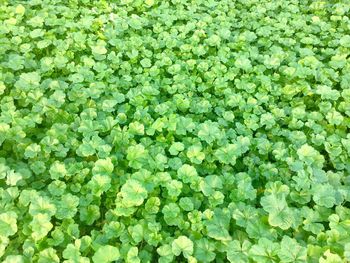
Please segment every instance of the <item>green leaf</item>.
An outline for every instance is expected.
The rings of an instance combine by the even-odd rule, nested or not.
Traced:
[[[17,231],[17,214],[13,212],[9,211],[10,212],[1,213],[0,216],[0,236],[2,237],[6,237],[14,235]]]
[[[201,262],[211,262],[215,259],[216,255],[214,251],[215,251],[215,243],[210,242],[208,239],[203,238],[195,242],[195,248],[194,257]]]
[[[328,262],[335,263],[340,263],[344,262],[342,258],[338,255],[333,253],[332,254],[328,248],[324,253],[323,255],[324,256],[319,259],[319,262],[322,263],[330,263]]]
[[[307,261],[307,249],[304,247],[300,246],[300,245],[296,240],[291,238],[287,236],[284,236],[281,242],[281,247],[279,252],[278,253],[279,259],[280,257],[281,262],[285,263],[290,262],[302,263]]]
[[[172,242],[172,246],[171,247],[172,251],[175,256],[179,256],[182,253],[185,258],[187,258],[193,254],[193,243],[188,237],[184,236],[180,236]]]
[[[114,168],[114,166],[110,158],[105,158],[107,159],[100,159],[96,161],[92,170],[92,173],[95,175],[109,175],[113,172]]]
[[[200,144],[196,144],[189,147],[187,152],[187,156],[190,160],[192,163],[197,164],[201,164],[204,159],[205,159],[205,155],[202,151],[202,145]]]
[[[80,210],[80,220],[84,222],[88,225],[92,225],[96,220],[100,218],[101,214],[100,213],[100,208],[96,205],[89,205],[86,207],[81,207]]]
[[[344,35],[346,36],[342,36],[339,41],[339,43],[340,45],[345,47],[350,48],[350,43],[349,45],[350,40],[350,36],[348,35]]]
[[[128,229],[130,234],[135,242],[138,243],[142,241],[144,236],[144,230],[142,225],[139,224],[134,226],[129,227],[129,229]]]
[[[103,263],[112,262],[118,260],[120,257],[119,249],[116,247],[109,245],[105,245],[98,248],[98,249],[95,253],[92,258],[92,261],[96,263]]]
[[[23,263],[25,262],[25,258],[21,255],[9,255],[2,261],[5,263]]]
[[[237,158],[240,154],[239,147],[237,144],[229,144],[224,147],[222,147],[220,148],[215,151],[215,156],[221,163],[235,165],[236,163]]]
[[[209,144],[210,144],[219,138],[220,132],[217,123],[210,121],[205,121],[205,122],[199,125],[198,137],[203,140]]]
[[[38,263],[59,263],[60,261],[59,257],[58,257],[55,249],[51,248],[47,248],[39,253]]]
[[[28,158],[35,158],[41,150],[41,148],[38,144],[34,143],[26,147],[24,154],[25,157]]]
[[[164,214],[164,219],[167,224],[167,225],[174,226],[178,226],[182,224],[181,210],[180,209],[177,204],[173,203],[169,203],[169,204],[164,206],[162,210],[163,216]]]
[[[350,260],[350,243],[346,243],[348,244],[345,244],[344,249],[344,256],[346,260]]]
[[[138,252],[139,252],[137,247],[131,247],[128,252],[127,255],[126,262],[129,263],[139,263],[141,262],[139,257],[138,256]]]
[[[168,263],[173,262],[173,259],[174,255],[172,251],[172,247],[170,245],[166,244],[164,245],[163,245],[158,248],[157,247],[157,252],[160,256],[159,261],[163,263]]]
[[[179,204],[182,209],[186,211],[192,211],[194,209],[194,205],[191,199],[192,198],[184,197],[180,199]]]
[[[284,198],[275,194],[270,195],[262,197],[261,200],[261,205],[263,206],[264,210],[268,212],[269,214],[269,218],[268,218],[270,226],[279,227],[285,230],[291,227],[291,226],[293,222],[293,215],[292,211],[288,208],[287,204]]]
[[[23,179],[23,176],[19,173],[14,172],[16,171],[11,170],[7,172],[6,180],[6,184],[9,186],[16,186],[19,181]]]
[[[237,68],[247,71],[252,68],[252,67],[251,63],[249,59],[245,57],[239,57],[235,60],[234,64]]]
[[[57,211],[55,215],[56,218],[61,219],[66,219],[73,218],[77,212],[78,211],[79,199],[78,197],[68,193],[69,194],[64,194],[61,198],[61,200],[57,203],[56,208],[57,206]]]
[[[145,58],[140,61],[141,65],[145,68],[148,68],[152,66],[151,60],[147,58]]]
[[[64,163],[56,162],[54,162],[51,166],[49,172],[53,180],[60,179],[58,178],[63,177],[67,175],[67,171]]]
[[[98,174],[93,176],[87,185],[87,186],[91,191],[94,195],[99,196],[103,193],[109,190],[111,186],[111,179],[109,175],[104,175]]]
[[[316,204],[329,208],[333,207],[335,205],[336,201],[336,193],[334,189],[331,185],[327,184],[325,185],[317,184],[312,187],[314,193],[313,196],[313,200],[314,200]]]
[[[35,216],[39,214],[46,214],[50,217],[54,215],[56,212],[56,208],[55,206],[48,198],[39,196],[35,196],[31,202],[30,206],[29,207],[29,213],[31,216]]]
[[[129,126],[129,132],[136,135],[143,135],[144,133],[144,125],[141,123],[137,121],[130,123]]]
[[[303,144],[297,151],[297,155],[298,154],[300,160],[304,162],[308,165],[317,164],[323,165],[324,160],[323,156],[321,156],[317,150],[316,150],[311,146],[307,144]]]
[[[63,258],[68,259],[70,260],[79,262],[80,258],[81,258],[81,254],[78,247],[77,246],[72,244],[68,244],[66,248],[64,249],[62,254]]]
[[[123,198],[122,200],[123,204],[127,207],[140,206],[148,196],[147,190],[145,188],[141,183],[136,180],[132,179],[130,179],[122,186],[121,190],[121,194]]]
[[[279,245],[266,238],[261,238],[258,240],[258,244],[252,246],[250,250],[249,251],[249,257],[253,259],[253,260],[257,262],[268,263],[273,263],[278,262],[278,258],[277,256],[279,249]]]
[[[184,150],[184,144],[180,142],[177,142],[173,143],[169,149],[170,154],[172,155],[176,155],[180,152]]]
[[[228,231],[231,217],[228,211],[224,210],[216,209],[214,213],[214,215],[212,219],[207,220],[205,224],[207,229],[207,232],[208,236],[216,240],[223,241],[229,241],[232,239]]]
[[[56,208],[54,204],[52,203],[51,202],[49,198],[39,196],[37,197],[32,198],[31,203],[29,207],[29,214],[33,216],[35,216],[39,214],[46,214],[50,217],[54,215],[56,212]]]
[[[231,262],[243,263],[249,261],[248,256],[249,258],[249,251],[251,247],[251,243],[247,240],[241,242],[238,240],[232,240],[234,241],[230,241],[227,248],[227,259]]]
[[[148,153],[147,149],[146,151],[143,145],[139,144],[138,145],[132,146],[130,146],[127,150],[127,157],[126,157],[129,162],[129,166],[135,169],[139,169],[143,166],[147,159]]]
[[[194,167],[187,164],[184,164],[179,168],[177,172],[178,178],[182,180],[185,183],[189,183],[195,178],[198,176],[196,169]]]
[[[43,239],[53,227],[52,223],[50,222],[50,218],[48,214],[43,214],[39,213],[34,216],[32,221],[31,221],[30,225],[32,232],[31,237],[36,241]]]
[[[92,53],[98,55],[103,55],[107,53],[108,51],[105,46],[107,44],[103,41],[99,41],[101,42],[98,42],[96,46],[91,46]]]

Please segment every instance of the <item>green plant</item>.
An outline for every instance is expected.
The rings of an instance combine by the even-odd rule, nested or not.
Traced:
[[[2,0],[0,7],[0,261],[5,262],[192,262],[350,262],[350,62],[350,2],[346,0],[333,1],[309,0],[198,0],[194,1],[126,0],[116,1],[94,0],[46,0],[10,1]]]

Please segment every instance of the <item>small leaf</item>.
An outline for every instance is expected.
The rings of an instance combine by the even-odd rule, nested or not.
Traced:
[[[93,262],[96,263],[105,263],[112,262],[118,260],[120,256],[119,249],[116,247],[109,245],[105,245],[103,246],[102,246],[97,250],[92,258]]]
[[[185,236],[180,236],[172,242],[172,251],[175,256],[179,256],[182,253],[185,258],[187,258],[193,254],[193,243],[190,239]]]

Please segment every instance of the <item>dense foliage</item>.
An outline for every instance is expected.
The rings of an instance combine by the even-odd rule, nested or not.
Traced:
[[[131,263],[144,262],[322,262],[334,263],[350,261],[350,25],[348,0],[122,0],[115,1],[92,0],[1,0],[0,8],[0,261],[5,262],[127,262]]]

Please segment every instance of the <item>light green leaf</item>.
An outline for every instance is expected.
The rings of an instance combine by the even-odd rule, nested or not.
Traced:
[[[48,214],[43,214],[39,213],[34,216],[32,222],[30,223],[31,231],[32,229],[32,233],[31,235],[33,239],[37,241],[45,237],[52,228],[53,226],[51,222],[50,223],[50,218]]]
[[[195,178],[198,176],[196,169],[194,167],[187,164],[184,164],[179,168],[177,172],[178,178],[182,180],[185,183],[189,183]]]
[[[102,246],[97,250],[92,258],[92,261],[95,263],[105,263],[112,262],[118,260],[120,256],[119,249],[116,247],[109,245],[105,245],[103,246]]]
[[[59,263],[60,261],[59,257],[58,257],[55,249],[51,248],[47,248],[39,253],[38,263]]]
[[[92,173],[95,175],[109,175],[113,172],[114,168],[114,166],[110,158],[105,158],[107,159],[100,159],[96,161],[92,170]]]
[[[121,190],[121,194],[123,198],[122,200],[123,204],[127,207],[140,206],[148,195],[147,191],[139,181],[133,179],[129,179],[122,187]]]
[[[254,261],[264,263],[274,263],[278,262],[278,259],[277,254],[279,250],[279,245],[266,238],[260,238],[258,242],[258,244],[252,246],[250,250],[249,251],[249,257],[253,259]]]
[[[216,209],[214,213],[214,215],[212,219],[206,221],[205,225],[206,225],[208,236],[216,240],[223,241],[229,241],[232,239],[228,231],[230,222],[231,216],[227,210],[224,210]]]
[[[188,237],[184,236],[180,236],[172,242],[172,251],[175,256],[179,256],[182,253],[185,258],[187,258],[193,254],[193,243]]]
[[[329,208],[333,207],[334,206],[336,202],[336,197],[335,199],[336,193],[334,189],[331,185],[328,184],[324,185],[318,184],[313,186],[312,188],[314,193],[313,196],[313,200],[314,200],[316,204]]]
[[[272,195],[262,197],[261,200],[261,205],[263,206],[264,210],[268,212],[269,214],[269,222],[271,226],[278,227],[285,230],[291,227],[291,226],[293,222],[293,214],[291,210],[289,209],[285,200],[283,196],[278,196],[275,194],[270,194]]]
[[[0,214],[0,237],[6,237],[14,235],[17,231],[17,214],[11,211],[3,213]]]
[[[230,242],[229,242],[227,250],[227,258],[230,262],[235,263],[244,263],[249,261],[248,257],[249,251],[251,247],[251,243],[247,240],[241,242],[238,240],[234,240]]]
[[[281,243],[281,247],[278,253],[278,255],[281,260],[281,262],[285,263],[290,262],[300,263],[308,261],[307,260],[307,249],[304,247],[300,246],[300,245],[296,240],[291,238],[287,236],[284,236]]]

